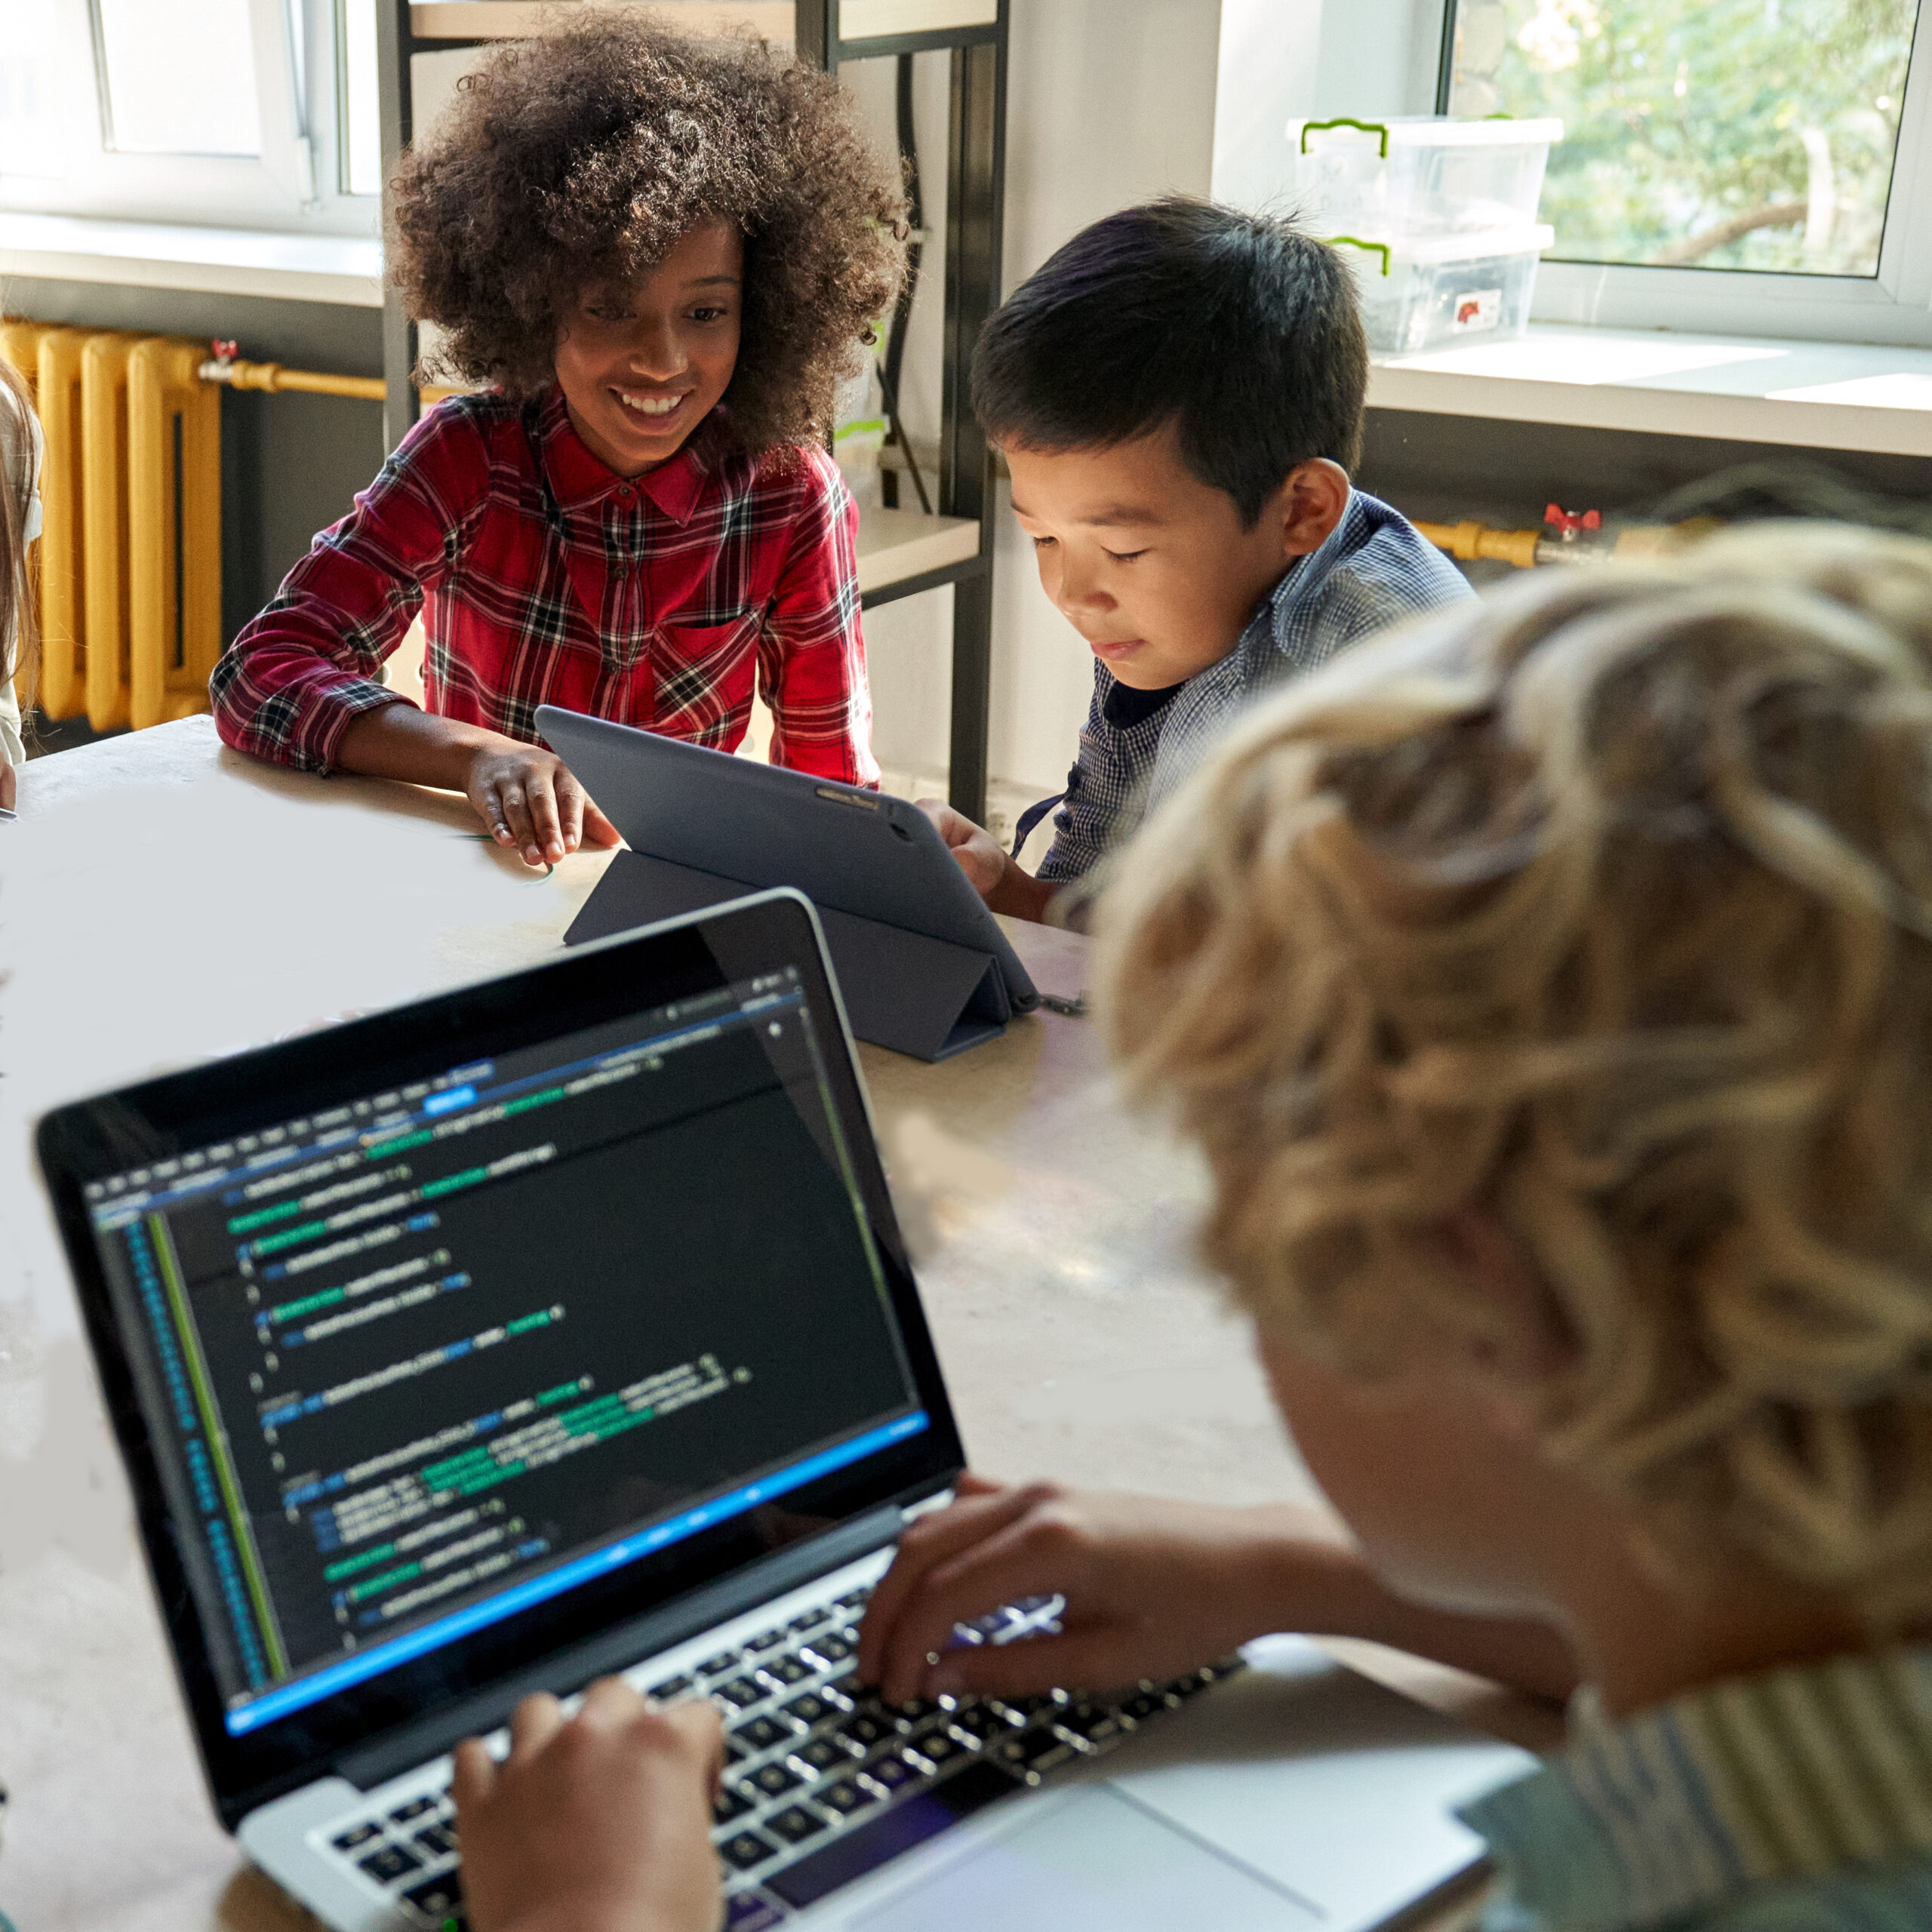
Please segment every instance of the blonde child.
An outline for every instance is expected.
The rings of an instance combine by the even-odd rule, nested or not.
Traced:
[[[1255,712],[1143,835],[1103,913],[1105,1023],[1133,1088],[1172,1106],[1214,1172],[1206,1249],[1249,1314],[1281,1410],[1355,1542],[1327,1547],[1267,1515],[981,1484],[911,1530],[869,1611],[860,1666],[893,1698],[1134,1678],[1277,1627],[1372,1635],[1555,1690],[1580,1680],[1567,1748],[1464,1810],[1501,1868],[1489,1923],[1513,1932],[1804,1932],[1932,1924],[1932,546],[1851,530],[1784,526],[1718,539],[1679,563],[1550,576],[1364,646]],[[660,1795],[629,1795],[681,1845],[658,1888],[620,1848],[595,1884],[574,1875],[576,1926],[707,1927],[715,1905],[669,1886],[698,1882],[698,1821],[677,1796],[712,1771],[706,1715],[633,1713],[623,1761],[651,1767]],[[603,1735],[585,1719],[537,1737],[492,1789],[469,1758],[464,1840],[478,1932],[548,1923],[541,1899],[515,1884],[524,1829],[506,1793],[558,1798]],[[946,1650],[952,1626],[1015,1595],[1065,1591],[1066,1635],[1001,1651]]]

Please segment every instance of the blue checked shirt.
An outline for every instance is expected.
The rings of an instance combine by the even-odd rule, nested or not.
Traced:
[[[1243,706],[1287,680],[1319,666],[1346,648],[1403,618],[1472,595],[1463,576],[1396,511],[1374,497],[1355,491],[1336,528],[1320,548],[1292,565],[1251,620],[1234,650],[1178,688],[1168,703],[1135,719],[1132,701],[1115,697],[1118,681],[1097,659],[1094,695],[1040,878],[1066,881],[1083,876],[1134,833],[1144,817],[1189,777]]]
[[[1576,1702],[1567,1746],[1536,1770],[1460,1807],[1459,1815],[1489,1843],[1501,1882],[1482,1921],[1484,1932],[1915,1932],[1932,1927],[1932,1649],[1920,1647],[1850,1657],[1714,1684],[1613,1724],[1586,1693]]]

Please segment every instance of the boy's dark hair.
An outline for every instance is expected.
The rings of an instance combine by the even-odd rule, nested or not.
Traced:
[[[405,157],[395,186],[390,271],[411,313],[447,332],[436,367],[525,398],[549,384],[558,331],[586,288],[635,285],[694,223],[718,218],[742,228],[746,241],[741,346],[718,429],[728,442],[754,453],[821,438],[830,431],[838,380],[898,291],[903,273],[903,197],[853,124],[835,80],[784,60],[751,37],[698,40],[627,14],[603,14],[549,37],[507,44],[462,86],[432,137]]]
[[[1367,373],[1367,346],[1350,272],[1335,251],[1284,221],[1181,197],[1117,212],[1083,229],[1029,277],[985,325],[974,354],[973,396],[978,420],[992,440],[1048,451],[1100,448],[1175,424],[1183,459],[1194,475],[1232,497],[1245,528],[1299,463],[1325,457],[1352,471],[1358,459]]]

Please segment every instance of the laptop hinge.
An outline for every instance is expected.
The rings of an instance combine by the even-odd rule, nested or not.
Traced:
[[[603,1675],[623,1669],[897,1540],[906,1521],[904,1510],[897,1504],[883,1506],[808,1542],[774,1553],[717,1583],[705,1586],[668,1605],[548,1657],[338,1758],[334,1768],[358,1789],[368,1790],[440,1755],[465,1736],[488,1733],[500,1725],[521,1699],[540,1690],[565,1695]]]

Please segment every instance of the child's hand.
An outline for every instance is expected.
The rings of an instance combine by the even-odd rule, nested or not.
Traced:
[[[1336,1558],[1354,1562],[1327,1519],[1315,1512],[1230,1509],[1100,1491],[1069,1492],[1046,1484],[1008,1488],[968,1475],[960,1479],[952,1506],[917,1519],[902,1536],[897,1558],[866,1607],[857,1666],[862,1681],[877,1684],[891,1703],[940,1695],[1026,1695],[1059,1685],[1102,1690],[1146,1678],[1163,1680],[1223,1657],[1257,1635],[1297,1625],[1281,1601],[1284,1552],[1305,1546],[1312,1571]],[[955,1626],[1017,1598],[1057,1593],[1067,1598],[1063,1634],[994,1646],[949,1647]]]
[[[698,1700],[657,1711],[620,1679],[594,1684],[576,1714],[566,1721],[554,1698],[538,1695],[524,1700],[511,1720],[512,1750],[500,1765],[475,1738],[456,1748],[452,1788],[457,1801],[466,1918],[477,1932],[715,1932],[721,1909],[718,1866],[708,1837],[722,1762],[720,1722],[710,1705]]]
[[[1016,863],[989,832],[945,803],[935,799],[921,799],[917,804],[931,820],[974,888],[993,912],[1038,922],[1044,919],[1047,903],[1053,896],[1054,886],[1027,873]]]
[[[527,863],[533,866],[558,862],[586,839],[595,846],[614,846],[620,837],[561,759],[544,748],[500,741],[476,748],[471,755],[465,790],[475,810],[499,844],[517,850]]]

